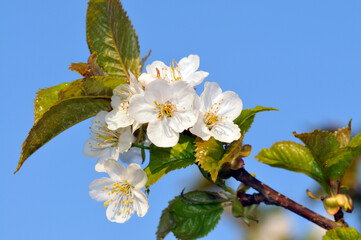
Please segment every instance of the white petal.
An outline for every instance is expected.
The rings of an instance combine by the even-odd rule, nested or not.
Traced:
[[[196,110],[192,110],[190,111],[186,111],[173,113],[175,114],[170,118],[169,125],[175,132],[182,132],[186,129],[190,128],[191,127],[196,123],[198,116],[198,111]]]
[[[190,107],[193,107],[193,104],[196,97],[196,93],[193,87],[192,87],[185,82],[183,81],[178,81],[172,84],[171,83],[171,87],[170,92],[172,93],[173,99],[172,103],[177,105],[178,110],[182,110],[181,108],[179,109],[179,107],[185,107],[189,108],[187,109],[188,111]]]
[[[157,119],[158,115],[158,111],[154,110],[155,106],[153,102],[153,104],[148,103],[145,99],[144,95],[140,94],[135,94],[130,100],[129,111],[130,117],[131,115],[134,119],[134,120],[140,123],[144,123]]]
[[[214,138],[222,142],[229,143],[233,141],[238,140],[241,136],[240,130],[238,126],[235,124],[233,122],[224,120],[224,121],[221,122],[216,124],[211,130],[211,133]]]
[[[98,129],[97,128],[97,127],[101,127],[106,126],[105,117],[108,112],[104,111],[100,111],[94,118],[92,121],[92,128]]]
[[[104,167],[104,161],[107,159],[112,159],[116,161],[118,160],[119,156],[119,149],[117,148],[113,147],[111,148],[107,148],[107,154],[99,158],[98,159],[95,166],[95,170],[98,172],[106,172],[105,168]]]
[[[190,74],[195,72],[199,67],[200,59],[198,55],[188,55],[190,56],[181,59],[178,64],[178,67],[182,75],[182,78],[187,78]]]
[[[120,109],[114,109],[106,115],[105,119],[107,123],[108,127],[108,129],[112,130],[116,130],[116,129],[129,126],[133,124],[134,123],[134,119],[129,115],[128,109],[124,109],[120,107],[118,108]]]
[[[204,122],[203,119],[203,115],[201,114],[200,113],[196,123],[195,124],[191,129],[190,127],[190,132],[195,135],[201,138],[205,141],[209,140],[210,136],[211,138],[211,133],[207,126]]]
[[[140,128],[142,124],[136,121],[135,120],[132,126],[132,133],[133,133],[138,129]]]
[[[148,103],[153,104],[154,104],[155,99],[158,103],[159,104],[163,104],[167,102],[172,100],[174,92],[172,90],[170,86],[166,80],[161,79],[157,79],[150,83],[145,90],[144,98]]]
[[[212,107],[215,98],[222,93],[222,91],[218,84],[215,82],[206,82],[204,85],[204,90],[200,97],[205,109],[208,110]]]
[[[144,87],[145,87],[151,82],[159,78],[155,75],[146,73],[144,73],[140,75],[139,80]]]
[[[146,70],[148,74],[153,74],[151,75],[157,76],[158,70],[157,72],[157,68],[160,72],[161,71],[163,67],[164,69],[168,67],[162,62],[160,61],[155,61],[151,64],[146,66]]]
[[[92,182],[89,186],[89,193],[90,197],[97,201],[107,201],[109,197],[107,193],[111,190],[107,190],[103,187],[113,185],[113,180],[109,178],[103,177],[104,178],[97,179]],[[101,190],[104,189],[104,191]]]
[[[140,148],[132,147],[134,148],[130,148],[128,151],[121,154],[120,153],[120,157],[121,161],[127,164],[136,163],[140,162],[142,159],[141,153],[141,149]]]
[[[147,181],[148,180],[147,175],[143,170],[139,164],[133,163],[127,167],[128,175],[128,177],[127,181],[134,187],[139,189],[144,187]]]
[[[214,101],[220,103],[219,108],[219,110],[217,114],[222,117],[226,117],[227,116],[229,121],[232,121],[237,118],[240,114],[242,110],[243,105],[242,101],[236,93],[232,91],[226,91],[218,96]]]
[[[106,215],[109,221],[113,222],[122,223],[126,222],[132,216],[134,212],[134,208],[130,208],[129,210],[131,210],[128,212],[126,211],[124,205],[119,203],[119,199],[117,199],[117,200],[110,203],[108,203],[108,207],[106,211]],[[119,214],[119,210],[122,210],[121,214],[120,212]],[[117,202],[117,205],[115,205],[115,202]]]
[[[127,127],[122,129],[120,130],[122,130],[119,137],[118,142],[118,148],[120,153],[122,153],[126,151],[131,147],[133,140],[133,135],[131,131],[131,127]]]
[[[150,141],[154,144],[159,147],[171,147],[176,145],[179,139],[179,133],[175,132],[172,128],[169,127],[169,122],[168,118],[161,118],[154,121],[150,122],[149,123],[147,129],[147,134]]]
[[[126,180],[128,177],[126,168],[118,162],[112,159],[106,159],[104,162],[104,167],[109,176],[115,181],[120,182],[118,181]]]
[[[210,74],[207,72],[202,71],[199,71],[195,72],[190,74],[190,75],[183,79],[183,81],[187,82],[190,86],[194,86],[198,85],[203,82],[203,80]]]
[[[94,138],[90,138],[84,143],[83,150],[83,154],[88,157],[95,158],[96,158],[108,155],[110,150],[108,149],[110,148],[100,148],[97,146],[98,140],[97,140]]]
[[[113,95],[111,98],[111,105],[113,109],[114,109],[121,106],[121,105],[124,101],[124,100],[128,101],[129,95],[129,90],[130,86],[127,84],[122,84],[118,86],[113,90]]]
[[[139,189],[135,189],[134,192],[134,207],[135,211],[139,217],[143,217],[147,212],[149,208],[149,206],[147,198],[145,194]]]
[[[134,89],[136,93],[140,93],[142,90],[142,85],[136,78],[130,70],[127,72],[129,72],[130,78],[130,87]]]

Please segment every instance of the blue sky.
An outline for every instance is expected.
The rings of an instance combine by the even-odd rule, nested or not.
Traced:
[[[200,69],[211,73],[205,81],[217,81],[223,90],[232,90],[239,94],[246,109],[259,105],[277,108],[281,111],[259,114],[245,141],[253,146],[252,155],[246,159],[246,168],[264,182],[290,197],[326,215],[320,203],[313,203],[306,199],[305,190],[315,188],[314,182],[301,174],[294,174],[259,163],[252,157],[264,147],[270,147],[275,141],[293,140],[292,131],[302,132],[326,125],[345,126],[352,117],[354,133],[361,131],[360,97],[361,81],[361,22],[361,1],[224,1],[136,1],[127,0],[123,3],[139,36],[142,56],[152,49],[148,64],[155,60],[170,62],[173,58],[177,60],[190,54],[199,54],[201,61]],[[1,28],[0,47],[0,71],[3,92],[0,96],[2,113],[0,124],[4,127],[0,146],[4,154],[0,171],[0,185],[2,192],[0,203],[0,239],[95,239],[111,237],[127,237],[153,239],[161,212],[167,206],[167,202],[180,193],[183,188],[190,189],[199,176],[195,166],[169,174],[151,189],[149,213],[143,218],[134,217],[124,225],[109,222],[105,216],[105,210],[102,204],[91,199],[88,195],[89,182],[104,175],[94,172],[95,160],[82,155],[82,146],[88,137],[89,119],[62,133],[34,154],[17,174],[13,175],[20,155],[21,145],[33,123],[33,101],[37,90],[80,78],[76,73],[66,70],[71,62],[85,62],[89,55],[85,33],[86,1],[65,0],[61,1],[20,0],[16,2],[0,1],[0,24]],[[227,233],[227,239],[240,239],[241,232],[231,220],[225,216],[219,226],[205,239],[217,239]],[[307,228],[307,222],[296,215],[288,214],[296,223],[295,227]],[[360,228],[360,224],[346,214],[351,225]],[[204,91],[201,84],[197,93]]]

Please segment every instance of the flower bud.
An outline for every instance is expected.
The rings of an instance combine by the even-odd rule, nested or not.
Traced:
[[[337,201],[339,206],[343,208],[346,212],[350,212],[350,214],[353,210],[354,206],[353,207],[353,202],[350,196],[346,194],[339,194],[335,197]]]
[[[332,197],[325,198],[323,202],[325,209],[329,215],[334,215],[339,211],[340,207],[336,198],[331,196]]]
[[[241,168],[243,168],[244,164],[244,162],[242,158],[241,157],[237,157],[239,158],[234,159],[231,164],[231,169],[233,170],[237,170]]]
[[[242,157],[246,157],[250,155],[252,147],[251,145],[245,144],[247,145],[243,145],[241,149],[240,156]]]

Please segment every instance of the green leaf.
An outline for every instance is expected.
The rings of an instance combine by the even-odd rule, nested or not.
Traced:
[[[58,94],[60,90],[66,89],[69,85],[71,83],[62,83],[62,84],[48,88],[44,89],[40,89],[37,93],[36,99],[34,101],[34,122],[37,122],[42,116],[58,99]]]
[[[214,203],[220,203],[225,202],[230,200],[228,199],[226,199],[221,196],[216,192],[195,191],[193,191],[186,194],[181,193],[181,196],[182,200],[190,204],[195,204]]]
[[[270,166],[282,168],[296,172],[300,172],[305,174],[309,176],[324,186],[326,183],[326,179],[321,169],[317,163],[309,150],[304,146],[300,144],[293,142],[287,141],[282,142],[277,142],[269,149],[262,149],[256,157],[260,162],[270,165]]]
[[[198,138],[196,140],[196,153],[195,155],[196,159],[196,163],[198,163],[203,169],[211,174],[211,177],[214,183],[217,179],[218,173],[220,168],[222,164],[221,160],[224,152],[223,145],[222,143],[216,140],[212,137],[207,141],[203,141],[202,139]]]
[[[240,127],[242,134],[246,133],[250,128],[254,120],[256,114],[260,112],[266,111],[270,111],[274,110],[277,111],[279,110],[274,108],[268,107],[256,106],[255,108],[251,109],[243,109],[241,113],[234,121],[234,123],[238,125]]]
[[[327,231],[326,233],[327,234],[323,236],[322,240],[361,240],[361,234],[357,232],[358,231],[354,228],[346,228],[338,227],[340,228],[335,228]]]
[[[224,190],[227,191],[227,187],[224,180],[218,177],[215,182],[213,181],[209,172],[205,171],[202,167],[198,165],[198,167],[203,177],[205,178],[212,183],[215,184],[220,187]]]
[[[42,115],[34,125],[30,131],[28,136],[22,146],[22,153],[15,173],[19,170],[27,158],[38,149],[50,140],[65,130],[82,121],[97,114],[100,110],[111,110],[110,101],[113,89],[120,84],[126,82],[124,79],[111,77],[94,77],[77,80],[69,84],[67,88],[58,91],[58,100],[50,107]]]
[[[130,69],[133,74],[137,77],[140,75],[140,54],[138,41],[138,37],[135,32],[130,20],[123,9],[121,3],[117,0],[89,0],[86,20],[87,24],[87,40],[90,51],[98,53],[98,64],[108,75],[112,76],[125,77],[129,79],[129,75],[128,70]]]
[[[163,212],[161,224],[165,224],[163,226],[159,226],[158,229],[168,229],[171,225],[173,234],[179,239],[197,239],[205,236],[212,230],[213,230],[219,221],[223,210],[222,204],[218,201],[212,202],[212,194],[203,191],[203,195],[201,198],[202,193],[198,192],[191,192],[175,198],[175,199],[170,202],[168,210]],[[187,199],[198,198],[206,199],[205,203],[190,203],[184,200],[185,196]],[[158,239],[162,239],[164,233],[161,236],[157,235]],[[163,220],[167,218],[167,221]],[[162,231],[163,233],[167,231]]]
[[[339,141],[338,141],[336,136],[333,133],[325,131],[315,130],[313,132],[307,133],[298,134],[294,132],[294,136],[300,139],[306,146],[311,152],[314,158],[323,171],[325,170],[325,165],[331,154],[335,151],[339,149],[340,145]]]
[[[351,121],[350,119],[348,126],[344,128],[338,130],[334,132],[334,134],[339,142],[341,148],[347,146],[350,140],[351,134]]]
[[[361,152],[361,146],[357,147],[348,147],[342,148],[332,153],[329,158],[326,162],[325,166],[327,175],[330,180],[342,180],[343,177],[353,161]]]
[[[239,218],[237,217],[242,217],[244,213],[243,214],[244,208],[242,204],[237,198],[236,196],[232,203],[232,213],[234,217]]]
[[[143,170],[147,173],[148,181],[146,185],[147,188],[156,182],[166,174],[171,171],[177,169],[184,168],[194,163],[195,159],[194,154],[194,149],[193,138],[189,137],[185,135],[181,134],[178,144],[173,147],[169,148],[163,148],[157,147],[153,144],[150,145],[150,158],[149,165]]]
[[[169,211],[169,208],[167,208],[163,210],[157,230],[156,234],[157,238],[157,240],[163,240],[166,236],[166,235],[172,231],[172,229],[176,227],[175,222],[172,215]]]

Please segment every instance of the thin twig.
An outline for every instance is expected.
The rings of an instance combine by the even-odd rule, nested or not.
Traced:
[[[335,222],[322,216],[303,206],[297,203],[276,191],[258,180],[252,176],[243,168],[232,171],[232,176],[237,180],[242,182],[248,186],[251,187],[259,192],[259,194],[263,196],[263,201],[265,204],[272,205],[280,206],[289,210],[301,216],[323,228],[328,230],[333,228],[345,226],[345,224],[339,222]],[[260,199],[258,195],[258,201]]]

